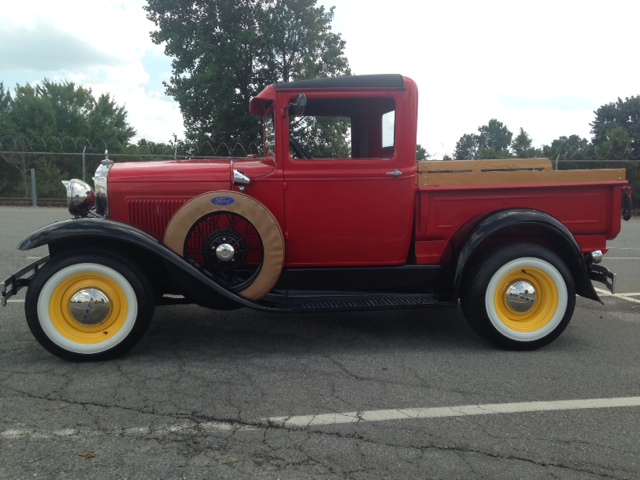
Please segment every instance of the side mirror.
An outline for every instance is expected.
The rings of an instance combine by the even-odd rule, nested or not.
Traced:
[[[295,116],[299,116],[303,115],[307,103],[307,99],[304,93],[300,93],[295,101],[291,102],[288,107],[291,114]]]

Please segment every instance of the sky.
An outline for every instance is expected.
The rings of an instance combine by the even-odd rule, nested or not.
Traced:
[[[590,127],[596,108],[621,98],[640,95],[640,62],[638,58],[640,2],[629,0],[554,0],[521,1],[497,0],[318,0],[318,5],[335,6],[333,30],[346,40],[346,54],[353,74],[399,73],[416,80],[420,93],[418,140],[435,159],[451,153],[461,135],[474,132],[494,118],[502,122],[516,135],[522,127],[538,146],[551,143],[554,139],[575,134],[590,140]],[[108,92],[117,103],[126,107],[130,124],[137,130],[136,138],[162,142],[185,135],[178,103],[165,95],[163,83],[171,76],[171,60],[148,36],[155,26],[146,19],[143,0],[0,0],[0,80],[7,88],[48,79],[56,81],[69,80],[91,89],[96,96]]]

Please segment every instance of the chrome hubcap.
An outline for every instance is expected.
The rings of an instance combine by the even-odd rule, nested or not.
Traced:
[[[94,288],[87,288],[76,292],[70,300],[69,311],[72,317],[79,323],[86,326],[93,326],[98,325],[106,320],[110,313],[111,309],[111,302],[108,296],[101,290]]]
[[[234,247],[227,243],[223,243],[218,245],[215,250],[216,256],[219,261],[226,262],[231,262],[234,258],[235,252]]]
[[[505,294],[506,296],[506,303],[511,310],[517,313],[526,313],[533,309],[537,300],[537,293],[534,286],[530,283],[526,281],[519,281],[510,285],[507,289]]]

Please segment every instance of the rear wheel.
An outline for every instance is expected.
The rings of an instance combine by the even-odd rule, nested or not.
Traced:
[[[25,306],[27,322],[34,336],[45,349],[66,360],[103,360],[116,357],[130,350],[140,339],[149,325],[154,310],[153,297],[148,280],[138,269],[122,260],[98,254],[82,254],[52,259],[41,269],[31,283],[27,292]]]
[[[533,244],[519,244],[499,248],[490,252],[476,261],[465,276],[461,297],[463,312],[471,327],[484,338],[502,347],[518,350],[529,350],[539,348],[551,342],[559,336],[568,325],[575,307],[575,288],[572,276],[563,261],[551,251]]]

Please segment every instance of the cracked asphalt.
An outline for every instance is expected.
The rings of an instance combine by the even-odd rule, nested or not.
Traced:
[[[366,412],[529,402],[640,397],[640,302],[640,295],[623,298],[603,296],[604,305],[579,298],[573,321],[560,338],[546,348],[533,352],[506,352],[485,344],[468,328],[459,309],[417,310],[339,314],[269,315],[247,310],[216,312],[193,306],[158,307],[149,331],[138,346],[122,359],[98,363],[68,363],[48,354],[32,337],[24,320],[22,294],[0,312],[0,479],[203,479],[207,478],[260,479],[408,479],[640,479],[640,410],[638,406],[378,420]],[[18,252],[14,246],[35,228],[68,216],[64,210],[0,207],[0,279],[46,251]],[[640,220],[624,223],[622,236],[614,242],[605,264],[620,274],[619,293],[640,293]],[[269,419],[312,418],[354,411],[358,421],[292,424]]]

